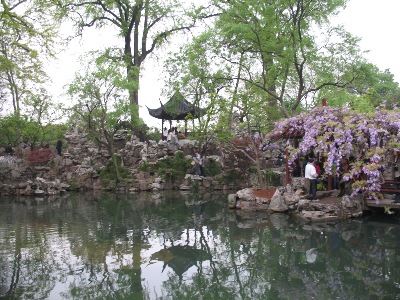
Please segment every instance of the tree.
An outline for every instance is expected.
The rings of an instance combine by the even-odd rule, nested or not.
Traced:
[[[54,56],[54,49],[57,23],[51,21],[50,17],[53,12],[48,2],[42,1],[1,1],[0,10],[0,83],[2,94],[11,99],[14,114],[20,114],[23,105],[26,105],[30,98],[42,95],[43,91],[40,87],[49,80],[44,72],[43,61],[46,57],[50,57]]]
[[[148,0],[132,1],[119,1],[115,0],[107,1],[102,0],[92,1],[77,0],[72,2],[67,0],[63,2],[66,13],[73,18],[75,25],[80,31],[86,27],[96,26],[99,28],[104,28],[108,25],[117,27],[119,36],[122,37],[123,43],[121,48],[114,52],[110,59],[115,59],[124,62],[126,71],[126,78],[130,84],[127,87],[129,94],[132,126],[139,116],[138,107],[139,103],[138,94],[140,74],[142,65],[148,56],[172,38],[173,34],[184,30],[188,30],[195,25],[196,13],[188,11],[183,3],[175,0],[153,1]]]
[[[124,94],[127,83],[126,79],[121,77],[118,66],[114,65],[105,56],[100,56],[92,62],[93,69],[90,68],[90,62],[84,75],[77,74],[75,80],[68,86],[68,93],[73,101],[78,102],[72,109],[81,124],[94,139],[97,144],[101,146],[105,146],[111,158],[115,172],[117,183],[123,179],[120,173],[120,164],[116,155],[114,147],[114,135],[118,129],[118,124],[122,121],[129,120],[129,112],[128,95]]]
[[[193,138],[199,139],[200,145],[207,144],[208,139],[217,137],[225,139],[230,134],[230,130],[226,131],[219,127],[217,123],[217,116],[223,112],[223,108],[226,104],[225,99],[221,92],[225,90],[231,81],[217,79],[227,75],[223,74],[224,70],[213,68],[213,63],[210,57],[210,47],[212,47],[212,36],[207,33],[199,35],[192,43],[182,46],[179,53],[172,53],[165,63],[165,68],[169,74],[167,87],[171,90],[166,92],[174,93],[176,90],[185,92],[185,97],[192,100],[193,105],[197,108],[200,113],[195,122],[192,123],[191,134]],[[186,121],[190,120],[194,121],[193,116],[188,116]]]
[[[264,175],[261,169],[261,157],[258,146],[252,138],[254,131],[264,132],[279,115],[279,108],[268,101],[268,97],[258,88],[248,82],[241,82],[240,77],[240,66],[236,68],[224,63],[216,65],[215,58],[219,56],[220,44],[213,31],[209,30],[193,39],[192,43],[184,46],[180,49],[180,53],[174,53],[165,65],[170,75],[170,81],[169,85],[183,91],[193,99],[196,106],[207,108],[204,113],[193,126],[191,132],[195,132],[201,143],[210,139],[217,140],[226,148],[238,153],[247,160],[256,167],[260,187],[264,189]],[[232,124],[233,114],[238,115],[239,124]],[[232,130],[241,132],[241,140],[236,139]],[[238,72],[237,78],[231,77],[232,69]],[[234,130],[233,125],[238,127]]]
[[[400,99],[400,91],[398,83],[394,81],[394,77],[389,70],[381,71],[374,65],[370,63],[361,63],[355,67],[357,68],[357,74],[352,83],[348,85],[345,89],[339,89],[333,86],[323,90],[320,94],[320,97],[328,99],[330,106],[341,107],[346,106],[361,112],[374,112],[379,106],[388,109],[392,109],[396,107]]]
[[[11,115],[0,118],[0,140],[5,144],[11,143],[13,145],[18,145],[22,140],[29,141],[33,143],[42,140],[42,136],[39,124],[36,122],[29,121],[26,117],[13,114]]]
[[[243,82],[247,82],[263,91],[266,95],[266,100],[273,106],[277,103],[286,117],[297,114],[300,105],[309,106],[320,91],[327,87],[334,86],[344,88],[354,80],[356,73],[352,72],[354,65],[361,60],[358,44],[358,39],[353,37],[340,27],[332,27],[329,23],[329,17],[337,13],[347,1],[322,1],[318,0],[304,1],[300,0],[292,1],[287,0],[254,2],[249,0],[242,1],[214,1],[215,5],[220,9],[221,13],[215,27],[216,38],[219,43],[219,58],[240,70],[234,72],[232,78],[238,78]]]

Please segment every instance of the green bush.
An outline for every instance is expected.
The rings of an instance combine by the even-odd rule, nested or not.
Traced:
[[[47,144],[55,146],[56,142],[59,137],[64,136],[68,128],[68,126],[64,124],[50,124],[43,126],[38,123],[33,121],[29,121],[27,116],[10,115],[5,117],[0,118],[0,141],[5,145],[10,143],[14,146],[16,146],[23,141],[27,141],[36,145],[41,144],[45,145]]]
[[[177,151],[173,157],[169,156],[159,160],[155,165],[155,172],[167,179],[173,180],[178,177],[184,177],[187,173],[191,166],[191,159],[186,159],[182,151]]]
[[[218,163],[213,159],[207,159],[207,161],[205,165],[206,173],[207,176],[215,176],[221,173],[222,172],[220,167]]]
[[[235,169],[231,169],[231,170],[226,171],[224,175],[221,179],[221,182],[227,184],[232,184],[238,181],[244,180],[244,176],[243,172],[238,173]]]
[[[275,186],[279,186],[281,185],[280,178],[280,174],[276,173],[271,169],[266,169],[264,170],[265,178],[265,182],[267,186],[271,186],[269,185]]]
[[[253,166],[252,166],[248,169],[249,173],[253,174],[257,174],[257,168]]]
[[[107,189],[115,189],[118,182],[116,181],[117,175],[116,170],[114,165],[112,161],[110,160],[105,167],[102,168],[98,170],[101,181],[103,186]],[[122,179],[123,180],[127,179],[131,179],[132,177],[128,169],[125,168],[121,166],[121,157],[117,156],[118,171]]]
[[[159,141],[161,138],[161,134],[160,130],[154,127],[150,128],[147,132],[147,139],[150,140]]]
[[[139,171],[144,172],[156,172],[156,168],[155,164],[151,164],[147,162],[143,162],[141,166],[138,169]]]

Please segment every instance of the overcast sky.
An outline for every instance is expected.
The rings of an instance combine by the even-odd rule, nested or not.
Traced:
[[[400,61],[399,57],[400,51],[400,43],[397,32],[400,28],[400,0],[350,0],[345,10],[339,15],[337,20],[344,25],[347,30],[354,35],[362,38],[360,43],[362,50],[368,50],[371,52],[366,56],[371,62],[378,66],[380,70],[390,69],[391,73],[395,74],[395,81],[400,82]]]
[[[361,38],[360,43],[362,50],[370,50],[366,57],[381,70],[389,69],[395,76],[395,81],[400,82],[400,65],[399,61],[400,45],[397,32],[400,27],[400,0],[350,0],[346,9],[332,22],[343,24],[350,33]],[[160,105],[159,99],[164,103],[168,100],[161,93],[163,82],[162,65],[158,62],[147,60],[144,62],[145,71],[142,78],[139,92],[140,110],[140,115],[148,125],[157,127],[161,126],[161,120],[153,119],[148,113],[146,105],[150,108],[158,108]],[[59,99],[63,99],[62,92],[62,86],[72,81],[74,74],[80,67],[79,63],[76,60],[82,53],[84,46],[75,40],[74,44],[69,47],[69,51],[60,56],[60,61],[51,65],[49,73],[53,80],[53,84],[51,90],[56,91],[54,96]],[[93,47],[103,47],[103,41],[105,37],[98,36],[98,34],[90,35],[87,31],[83,37],[86,45],[91,36],[96,38],[88,43]]]

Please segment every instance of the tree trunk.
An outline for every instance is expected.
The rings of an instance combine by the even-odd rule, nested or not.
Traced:
[[[261,169],[260,164],[260,160],[258,155],[256,151],[256,165],[256,166],[258,178],[259,187],[260,189],[264,189],[266,188],[265,184],[264,175]],[[257,149],[255,149],[256,150],[257,152]]]
[[[109,154],[111,157],[113,165],[115,169],[115,171],[116,179],[117,183],[122,181],[122,178],[119,171],[119,166],[117,157],[115,154],[113,142],[114,135],[112,132],[111,134],[107,132],[105,130],[103,131],[107,141],[107,147]]]

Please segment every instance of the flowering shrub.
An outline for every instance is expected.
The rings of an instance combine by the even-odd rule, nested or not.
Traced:
[[[28,159],[29,163],[33,164],[36,163],[43,163],[48,162],[51,158],[53,153],[52,152],[50,148],[42,148],[38,149],[35,149],[30,151],[28,155]]]
[[[276,123],[274,130],[266,137],[274,143],[286,140],[286,148],[289,152],[289,165],[301,155],[306,153],[314,147],[314,153],[327,156],[324,165],[326,174],[333,174],[338,170],[333,170],[333,167],[337,168],[337,163],[344,157],[354,157],[350,170],[343,177],[343,181],[353,181],[353,194],[360,192],[364,193],[368,198],[377,200],[381,197],[380,190],[381,184],[380,180],[384,165],[384,157],[387,152],[400,149],[400,112],[383,110],[368,114],[359,113],[345,109],[324,106],[315,108],[308,113],[303,113],[296,117],[282,120]],[[298,148],[290,147],[289,139],[302,137]]]

